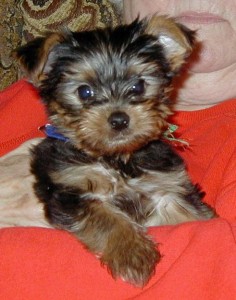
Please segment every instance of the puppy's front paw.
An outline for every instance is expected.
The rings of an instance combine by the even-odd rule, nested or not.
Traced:
[[[101,258],[102,264],[106,265],[108,269],[114,278],[120,277],[125,281],[140,287],[144,286],[155,272],[155,268],[160,259],[160,255],[154,242],[152,241],[144,235],[139,233],[135,233],[137,234],[131,238],[124,236],[124,239],[119,240],[117,245],[113,245],[108,245],[102,257]]]

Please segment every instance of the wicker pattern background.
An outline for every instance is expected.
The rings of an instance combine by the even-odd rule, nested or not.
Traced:
[[[68,27],[72,30],[84,30],[91,29],[95,27],[114,26],[120,22],[121,18],[119,11],[113,1],[105,0],[1,0],[0,3],[0,90],[8,86],[19,78],[19,73],[18,66],[11,55],[13,49],[37,36],[41,35],[47,31],[54,31],[61,27]]]

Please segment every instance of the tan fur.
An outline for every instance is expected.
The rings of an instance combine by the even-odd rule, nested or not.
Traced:
[[[146,236],[140,226],[140,228],[128,218],[126,214],[122,214],[122,212],[109,204],[102,204],[98,201],[89,201],[89,214],[82,219],[78,215],[78,224],[76,221],[71,232],[76,232],[76,236],[87,246],[89,250],[95,253],[100,257],[101,263],[108,267],[108,269],[114,278],[120,277],[124,280],[127,280],[134,284],[142,286],[146,284],[155,271],[155,265],[160,259],[160,255],[156,250],[156,246],[151,239]],[[97,227],[97,231],[94,230],[94,223]]]
[[[186,38],[182,33],[181,29],[179,27],[174,21],[173,19],[162,16],[155,16],[149,19],[147,29],[147,33],[159,36],[163,40],[163,44],[170,43],[174,46],[170,47],[166,47],[166,52],[170,60],[173,71],[177,70],[183,65],[184,61],[188,55],[192,52],[192,48]]]
[[[130,153],[146,144],[147,136],[155,138],[158,138],[166,125],[165,118],[168,115],[169,111],[167,107],[160,108],[155,111],[151,109],[153,104],[148,102],[144,105],[137,105],[133,107],[125,106],[115,108],[110,106],[105,106],[87,111],[82,111],[81,120],[79,124],[79,128],[76,139],[79,140],[83,148],[88,149],[88,151],[92,151],[93,155],[99,155],[101,152],[109,154],[115,153],[119,151],[122,153]],[[118,137],[116,132],[112,132],[107,122],[107,118],[112,112],[121,110],[126,112],[130,117],[130,125],[128,129],[120,133]]]
[[[25,63],[27,66],[27,62],[22,61],[22,58],[18,56],[17,51],[12,54],[18,59],[27,75],[31,78],[32,82],[37,86],[40,84],[43,79],[45,79],[44,69],[45,65],[47,62],[49,53],[53,48],[56,45],[62,42],[64,39],[62,32],[58,33],[54,32],[56,33],[50,33],[46,39],[45,40],[42,47],[41,47],[39,55],[38,63],[36,67],[33,71],[29,73],[27,67],[25,67]]]
[[[55,45],[61,43],[64,39],[62,33],[51,33],[45,41],[45,42],[42,49],[41,47],[40,59],[39,61],[40,63],[34,73],[36,73],[32,76],[34,76],[36,80],[40,81],[44,79],[44,76],[43,71],[48,58],[48,55]]]

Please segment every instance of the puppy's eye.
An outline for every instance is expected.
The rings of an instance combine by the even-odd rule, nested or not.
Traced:
[[[88,100],[94,97],[94,92],[90,86],[88,85],[81,85],[78,89],[78,93],[81,100]]]
[[[144,80],[141,79],[138,81],[131,87],[130,92],[135,95],[142,95],[144,93],[145,89],[145,84]]]

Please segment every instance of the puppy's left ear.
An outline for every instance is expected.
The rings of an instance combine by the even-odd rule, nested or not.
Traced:
[[[26,75],[36,86],[40,84],[40,81],[45,77],[45,71],[52,62],[53,60],[52,54],[50,57],[50,53],[52,53],[54,48],[65,40],[65,36],[61,33],[49,33],[44,37],[40,37],[36,38],[25,45],[17,49],[13,54],[18,61],[21,67],[26,74]]]
[[[173,19],[165,16],[158,16],[156,15],[151,18],[148,21],[146,29],[146,33],[153,35],[157,37],[158,41],[164,48],[164,52],[167,58],[170,63],[171,70],[175,73],[179,71],[179,70],[186,60],[186,59],[192,52],[193,46],[195,42],[195,32],[182,25],[178,23]]]

